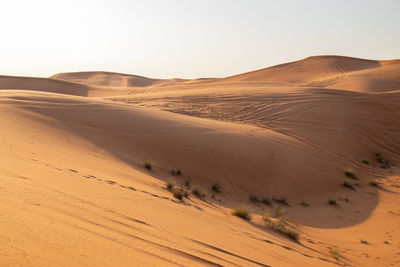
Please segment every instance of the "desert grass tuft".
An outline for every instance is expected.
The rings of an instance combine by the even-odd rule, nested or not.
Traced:
[[[273,197],[272,200],[279,204],[283,205],[290,206],[288,203],[286,198],[282,197]]]
[[[336,199],[329,199],[328,202],[330,205],[337,205],[337,203]]]
[[[369,165],[369,161],[367,160],[362,160],[361,162],[367,165]]]
[[[376,187],[380,186],[379,185],[378,181],[374,180],[371,180],[369,183],[369,185]]]
[[[310,204],[304,201],[301,201],[300,204],[305,207],[309,207],[310,205]]]
[[[196,188],[192,190],[192,193],[199,198],[204,198],[206,195],[203,191],[197,188]]]
[[[344,181],[342,185],[347,188],[349,188],[353,190],[356,190],[353,185],[354,184],[349,183],[351,182],[345,181]]]
[[[232,215],[239,217],[246,220],[251,220],[251,216],[247,210],[241,209],[236,209],[232,211]]]
[[[259,202],[259,201],[258,197],[254,195],[250,195],[249,198],[250,201],[255,203],[258,202]]]
[[[346,169],[344,172],[346,176],[352,179],[357,179],[356,175],[354,173],[351,169]]]
[[[171,181],[167,181],[166,186],[167,189],[171,191],[174,189],[174,183]]]
[[[261,204],[262,203],[266,205],[271,205],[272,203],[271,204],[271,199],[267,197],[263,197],[261,200]]]
[[[340,251],[338,247],[332,247],[330,250],[331,253],[333,258],[337,260],[339,260],[341,256],[341,255]]]
[[[278,217],[278,219],[273,220],[267,212],[263,217],[264,223],[266,226],[271,228],[280,233],[284,234],[289,238],[295,241],[298,241],[299,237],[299,233],[296,228],[289,224],[286,219],[284,213],[281,213]]]
[[[145,168],[148,170],[152,170],[153,166],[154,165],[150,162],[145,162]]]
[[[188,188],[192,187],[191,186],[191,181],[189,179],[185,179],[185,186]]]
[[[178,199],[181,200],[183,199],[184,194],[183,190],[174,190],[173,192],[173,196]]]
[[[221,193],[221,185],[218,183],[214,183],[211,187],[212,190],[217,193]]]

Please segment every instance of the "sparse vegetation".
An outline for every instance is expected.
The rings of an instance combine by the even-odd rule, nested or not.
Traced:
[[[379,183],[375,180],[372,180],[368,183],[372,186],[377,187],[379,186]]]
[[[232,215],[239,217],[246,220],[251,220],[251,216],[247,210],[241,209],[234,209],[236,210],[232,211]]]
[[[183,190],[174,190],[173,192],[173,196],[178,199],[181,200],[183,199]]]
[[[300,204],[305,207],[309,207],[310,205],[310,204],[304,201],[301,201]]]
[[[376,153],[375,155],[378,162],[382,164],[380,167],[384,169],[389,168],[390,168],[392,164],[388,161],[384,159],[383,158],[382,154],[380,153]]]
[[[354,173],[351,169],[346,169],[344,172],[346,176],[353,179],[357,179],[356,175]]]
[[[284,234],[291,239],[297,241],[299,238],[299,234],[296,228],[288,223],[285,216],[283,212],[278,213],[280,214],[277,219],[272,219],[269,214],[270,213],[266,213],[263,217],[263,218],[265,225],[283,234]]]
[[[271,199],[277,203],[283,205],[290,206],[287,201],[286,198],[282,197],[274,197]]]
[[[152,170],[153,166],[151,162],[145,162],[145,168],[148,170]]]
[[[271,205],[271,201],[270,198],[266,197],[263,197],[261,200],[262,203],[267,205]]]
[[[369,245],[370,243],[366,240],[360,239],[360,243],[366,244]]]
[[[329,199],[328,202],[330,205],[337,205],[337,203],[336,199]]]
[[[174,189],[174,183],[171,181],[167,181],[166,186],[167,189],[171,191]]]
[[[347,202],[349,202],[351,201],[347,198],[343,199]]]
[[[367,165],[369,165],[369,161],[367,160],[362,160],[361,162]]]
[[[333,258],[337,260],[339,260],[341,256],[340,251],[338,247],[332,247],[330,250],[331,253]]]
[[[185,186],[188,188],[190,188],[191,184],[191,181],[189,179],[185,179]]]
[[[258,202],[259,201],[258,197],[254,195],[250,195],[249,198],[250,201],[253,202]]]
[[[206,195],[204,192],[197,188],[196,188],[192,190],[192,193],[196,196],[200,198],[204,198]]]
[[[221,193],[221,185],[218,183],[214,183],[211,188],[213,191],[217,193]]]
[[[351,182],[345,181],[344,181],[342,185],[345,187],[349,188],[353,190],[356,190],[353,185],[354,184],[349,183]]]
[[[177,169],[172,169],[171,172],[172,175],[176,175],[180,176],[182,174],[181,170]]]

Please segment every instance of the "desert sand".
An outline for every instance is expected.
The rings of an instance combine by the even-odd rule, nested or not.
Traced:
[[[55,74],[49,78],[0,76],[0,252],[0,266],[316,266],[400,266],[400,60],[379,61],[337,56],[317,56],[277,66],[224,78],[180,79],[153,79],[134,75],[96,71]],[[299,235],[297,241],[263,222],[267,212],[275,223],[279,217]],[[252,215],[248,221],[231,214],[235,209],[244,209]],[[188,193],[181,201],[172,194],[181,190]],[[193,193],[194,189],[206,195],[200,197]],[[167,189],[167,184],[174,184],[174,190]],[[145,168],[145,163],[151,163],[151,168]]]

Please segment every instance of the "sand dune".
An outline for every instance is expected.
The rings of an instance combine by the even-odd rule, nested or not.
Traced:
[[[375,61],[324,55],[223,79],[177,80],[157,81],[136,76],[104,73],[59,74],[50,79],[32,79],[17,77],[0,78],[0,136],[2,211],[0,217],[2,254],[0,265],[63,266],[165,266],[169,265],[198,266],[395,266],[400,264],[400,231],[398,227],[400,212],[400,146],[398,142],[400,135],[400,93],[397,87],[399,61]],[[301,235],[296,242],[264,225],[262,215],[279,213],[284,209],[287,222]],[[165,187],[169,180],[189,194],[181,202]],[[238,208],[246,209],[253,215],[250,222],[231,215],[231,211]],[[249,201],[249,195],[271,198],[272,206]],[[207,194],[202,200],[191,192],[194,187]],[[71,94],[72,88],[87,88],[85,94]],[[287,198],[288,206],[274,202],[272,198]],[[213,192],[211,185],[218,182],[223,193]],[[357,179],[346,178],[345,169],[351,169]],[[152,170],[146,170],[144,162],[153,162]],[[182,175],[171,175],[172,169],[181,169]],[[371,180],[376,180],[380,186],[371,186]],[[336,201],[336,205],[329,205],[329,199]],[[184,184],[190,181],[191,190]],[[383,159],[377,160],[378,151]],[[336,77],[335,81],[322,83]]]
[[[230,77],[223,79],[226,81],[262,81],[277,82],[301,84],[313,87],[323,87],[346,90],[363,92],[386,91],[400,90],[400,83],[398,78],[400,74],[400,60],[379,61],[375,60],[368,60],[348,57],[336,56],[317,56],[305,58],[301,60],[251,72]]]
[[[89,72],[71,72],[55,74],[49,78],[64,80],[81,83],[93,85],[103,86],[122,87],[142,87],[152,85],[152,84],[161,82],[164,80],[156,79],[152,79],[145,77],[134,75],[118,73],[108,72],[93,71]]]
[[[5,89],[31,90],[50,92],[64,94],[82,96],[87,96],[89,89],[86,85],[63,81],[52,79],[42,78],[28,77],[6,76],[0,76],[0,90]]]

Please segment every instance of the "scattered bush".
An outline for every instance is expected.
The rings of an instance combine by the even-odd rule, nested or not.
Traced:
[[[183,196],[187,198],[188,198],[188,192],[187,191],[183,191]]]
[[[349,202],[351,201],[347,198],[343,199],[347,202]]]
[[[259,201],[258,197],[254,195],[250,195],[249,198],[250,201],[253,202],[258,202]]]
[[[342,185],[345,187],[349,188],[353,190],[356,190],[353,185],[349,182],[348,181],[344,181]]]
[[[270,198],[266,197],[263,197],[261,200],[262,203],[267,205],[271,205],[271,201]]]
[[[328,203],[331,205],[337,205],[337,203],[336,199],[329,199]]]
[[[168,181],[166,184],[166,188],[171,191],[174,189],[174,183],[172,181]]]
[[[185,186],[188,188],[190,188],[191,184],[191,181],[189,179],[185,179]]]
[[[350,178],[355,179],[357,178],[355,174],[354,174],[352,170],[348,169],[345,170],[345,175]]]
[[[375,180],[371,180],[369,183],[370,185],[375,187],[379,186],[379,183]]]
[[[219,183],[214,183],[211,188],[214,192],[219,193],[221,193],[221,187]]]
[[[309,207],[310,205],[310,204],[304,201],[301,201],[300,204],[305,207]]]
[[[232,211],[232,215],[239,217],[246,220],[251,220],[251,216],[247,210],[241,209],[234,209],[236,210]]]
[[[369,165],[369,161],[367,160],[362,160],[361,162],[367,165]]]
[[[287,201],[286,198],[282,197],[274,197],[271,199],[277,203],[283,205],[290,206]]]
[[[183,199],[183,191],[181,190],[174,190],[173,192],[173,196],[178,199],[181,200]]]
[[[196,188],[192,190],[192,193],[196,196],[200,198],[204,198],[206,195],[204,192],[197,188]]]
[[[366,240],[360,239],[360,243],[369,245],[370,243]]]
[[[152,170],[152,163],[150,162],[146,162],[145,164],[145,168],[149,170]]]
[[[281,233],[286,235],[288,237],[293,240],[298,241],[299,238],[299,234],[297,230],[293,226],[289,224],[284,216],[284,214],[281,214],[277,220],[275,220],[271,219],[269,213],[266,213],[263,217],[264,222],[266,226],[270,227],[275,230]]]
[[[331,253],[334,259],[339,260],[341,256],[340,251],[338,248],[339,247],[332,247],[330,250]]]

